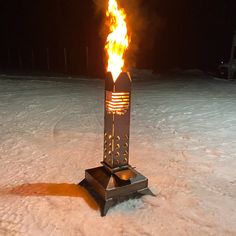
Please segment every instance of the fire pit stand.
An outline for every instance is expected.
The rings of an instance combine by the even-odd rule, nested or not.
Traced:
[[[105,86],[105,120],[104,143],[104,154],[102,166],[96,168],[85,170],[85,179],[79,184],[87,190],[100,206],[101,212],[101,216],[105,216],[110,208],[123,201],[133,198],[140,197],[144,195],[150,195],[155,196],[148,187],[148,179],[138,172],[131,166],[129,164],[129,146],[130,124],[131,87],[131,79],[128,73],[122,72],[115,83],[113,80],[112,74],[108,73]]]

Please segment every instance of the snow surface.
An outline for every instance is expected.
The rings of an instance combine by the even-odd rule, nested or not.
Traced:
[[[102,157],[103,145],[103,107],[104,85],[103,81],[84,78],[63,80],[46,78],[21,77],[15,78],[2,76],[0,82],[0,235],[123,235],[164,235],[236,235],[236,83],[216,79],[201,75],[187,73],[177,75],[155,76],[149,73],[137,73],[134,77],[132,108],[131,143],[130,157],[132,165],[149,178],[149,186],[157,194],[156,198],[148,196],[123,203],[110,210],[106,218],[101,218],[97,206],[84,190],[75,185],[83,179],[85,169],[98,166]]]

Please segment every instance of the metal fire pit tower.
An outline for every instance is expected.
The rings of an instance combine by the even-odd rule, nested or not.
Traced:
[[[144,195],[149,195],[156,196],[148,189],[148,179],[134,169],[129,163],[129,147],[130,125],[131,88],[131,79],[129,73],[122,72],[115,83],[113,80],[112,74],[108,73],[105,85],[105,116],[104,139],[104,151],[103,162],[101,162],[102,166],[96,168],[85,170],[85,179],[79,184],[87,190],[96,201],[100,207],[101,211],[101,216],[105,216],[110,208],[121,202],[132,198],[141,197]]]

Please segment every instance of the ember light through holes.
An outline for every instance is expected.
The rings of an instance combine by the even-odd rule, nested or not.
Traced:
[[[130,93],[126,92],[128,93],[122,92],[124,93],[113,93],[109,91],[106,91],[106,109],[108,113],[110,113],[119,115],[123,115],[127,112],[129,108],[130,98]]]

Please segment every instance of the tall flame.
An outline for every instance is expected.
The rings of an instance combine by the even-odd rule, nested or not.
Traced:
[[[109,0],[108,5],[107,13],[106,14],[109,19],[109,24],[110,34],[108,35],[106,44],[105,48],[107,52],[108,58],[108,64],[107,71],[111,72],[112,73],[114,82],[116,81],[124,66],[124,54],[127,49],[129,45],[129,40],[127,27],[126,20],[126,15],[124,10],[119,8],[116,0]]]

